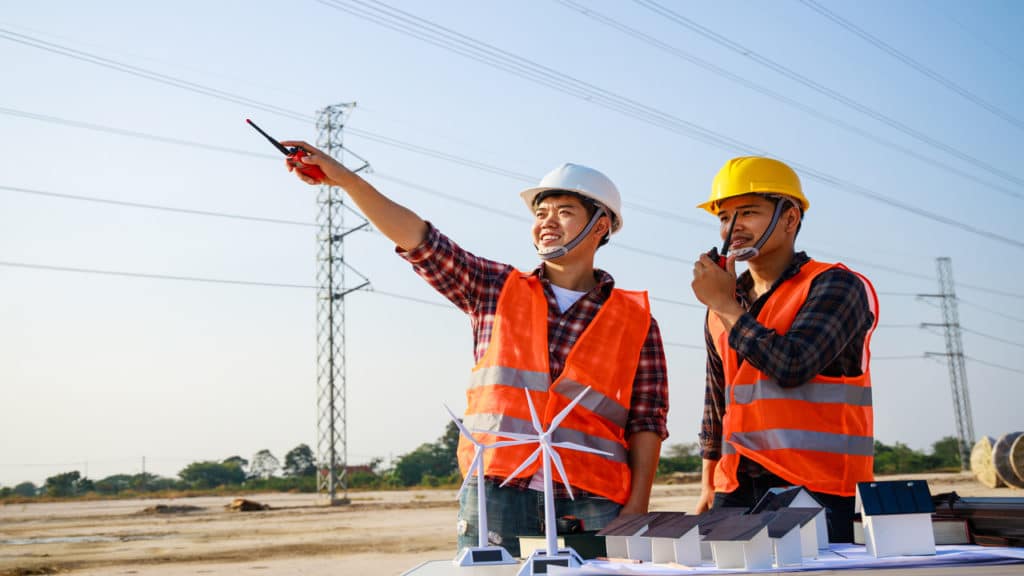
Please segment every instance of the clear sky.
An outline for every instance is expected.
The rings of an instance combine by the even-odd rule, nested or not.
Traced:
[[[373,165],[372,182],[476,254],[530,269],[538,262],[529,240],[530,216],[516,193],[565,160],[594,166],[612,177],[625,197],[624,229],[597,257],[623,288],[648,289],[667,345],[671,389],[670,444],[696,441],[704,390],[703,314],[688,286],[694,257],[719,242],[713,218],[694,207],[707,197],[713,175],[729,157],[752,152],[774,155],[796,165],[811,203],[797,246],[822,260],[840,260],[870,276],[881,296],[881,322],[872,347],[877,439],[921,449],[956,431],[947,366],[925,352],[945,353],[942,331],[919,326],[943,321],[936,301],[914,296],[938,292],[936,257],[952,258],[976,435],[997,436],[1024,428],[1024,297],[1020,227],[1024,205],[1024,50],[1019,40],[1024,4],[1012,1],[800,2],[457,1],[137,2],[9,2],[0,18],[0,486],[77,469],[94,479],[142,469],[170,477],[192,461],[251,455],[266,447],[279,457],[300,443],[316,446],[316,237],[316,191],[286,173],[276,152],[243,122],[249,116],[279,138],[315,139],[314,114],[325,105],[357,101],[344,142]],[[346,262],[370,279],[374,290],[347,298],[348,444],[350,464],[396,456],[439,437],[447,418],[441,403],[461,411],[472,355],[469,321],[422,282],[380,234],[359,232],[346,240]]]

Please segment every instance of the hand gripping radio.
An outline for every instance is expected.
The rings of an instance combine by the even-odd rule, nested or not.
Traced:
[[[253,122],[249,118],[245,121],[261,134],[286,156],[288,164],[302,174],[314,180],[318,183],[322,182],[326,176],[320,167],[316,165],[303,163],[301,159],[308,155],[307,151],[298,147],[289,148],[284,146],[279,142],[261,129]]]

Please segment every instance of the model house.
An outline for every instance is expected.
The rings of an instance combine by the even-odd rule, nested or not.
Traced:
[[[688,566],[698,566],[701,562],[700,537],[697,521],[698,516],[686,514],[682,512],[662,512],[649,526],[641,538],[650,541],[651,557],[651,562],[662,563],[673,562]]]
[[[628,514],[617,517],[596,535],[605,537],[606,555],[610,558],[631,558],[630,549],[636,552],[644,548],[644,544],[638,538],[645,533],[652,518],[650,514]],[[648,542],[647,548],[651,547]]]
[[[711,545],[705,538],[715,524],[733,516],[741,515],[747,512],[747,508],[733,507],[721,507],[710,509],[701,514],[696,516],[700,538],[701,554],[701,558],[702,562],[713,562],[714,560]]]
[[[930,517],[935,510],[927,484],[924,480],[905,480],[901,481],[867,482],[857,483],[856,512],[861,512],[866,550],[876,557],[907,555],[935,555],[935,541]]]
[[[827,521],[824,507],[811,493],[801,486],[771,488],[751,510],[751,514],[755,514],[768,511],[774,511],[786,508],[811,508],[819,510],[819,514],[815,515],[813,522],[809,527],[805,524],[802,530],[814,531],[817,550],[827,550],[829,546]],[[805,550],[804,557],[816,557],[817,553],[812,556],[808,556]]]
[[[818,508],[783,508],[776,511],[763,513],[773,515],[768,525],[770,537],[772,544],[776,567],[801,565],[804,558],[817,558],[818,553],[816,530],[814,526],[815,518],[823,511]]]
[[[726,518],[712,525],[704,540],[710,544],[716,567],[720,569],[733,569],[754,570],[771,568],[773,563],[772,543],[768,533],[768,524],[774,515],[769,513],[756,515],[744,514]]]

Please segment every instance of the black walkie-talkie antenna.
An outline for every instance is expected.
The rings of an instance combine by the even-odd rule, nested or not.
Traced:
[[[720,255],[724,258],[728,253],[729,247],[732,241],[733,231],[735,226],[738,213],[734,213],[727,235],[723,242],[723,247]]]
[[[249,119],[245,120],[249,124],[269,141],[280,151],[286,156],[292,155],[293,151],[285,147],[272,137],[265,132]]]

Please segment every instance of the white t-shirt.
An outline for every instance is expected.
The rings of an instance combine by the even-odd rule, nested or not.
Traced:
[[[551,284],[551,288],[561,313],[563,313],[567,310],[587,293],[584,291],[574,291]]]
[[[561,313],[563,313],[567,310],[587,293],[584,291],[574,291],[551,284],[551,288]],[[537,472],[532,476],[528,489],[543,491],[544,487],[544,479],[543,468],[538,468]]]

